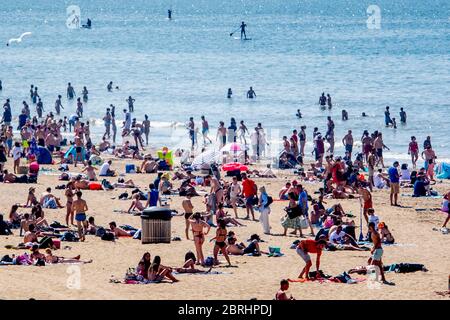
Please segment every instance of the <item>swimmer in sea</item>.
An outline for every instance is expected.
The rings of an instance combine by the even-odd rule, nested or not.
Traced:
[[[232,89],[230,88],[228,88],[227,97],[229,99],[233,98],[232,97]]]
[[[362,112],[362,117],[367,117],[366,113],[364,112]]]
[[[323,92],[319,99],[319,103],[321,107],[325,108],[327,101],[327,99],[324,92]]]
[[[332,103],[330,94],[327,94],[327,100],[328,108],[331,109],[332,107]]]
[[[252,87],[251,86],[247,93],[247,98],[250,99],[256,98],[256,94]]]
[[[297,109],[296,117],[300,119],[301,117],[302,119],[302,113],[301,115],[300,109]]]
[[[107,86],[107,88],[108,92],[112,92],[113,84],[113,83],[111,80],[110,82]]]
[[[130,95],[127,100],[126,98],[126,102],[128,103],[129,112],[131,113],[134,112],[134,103],[135,99],[133,99]]]
[[[407,117],[406,113],[403,108],[402,106],[400,109],[400,121],[402,124],[406,124],[406,121]]]

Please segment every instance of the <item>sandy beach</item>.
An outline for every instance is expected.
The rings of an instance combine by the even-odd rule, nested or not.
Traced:
[[[283,230],[280,224],[287,201],[275,201],[271,207],[270,221],[272,235],[263,235],[261,223],[257,222],[240,220],[246,227],[227,228],[235,231],[239,241],[245,241],[252,233],[258,233],[264,241],[260,247],[265,250],[270,246],[279,246],[284,257],[269,257],[231,256],[233,268],[225,268],[224,258],[220,255],[221,265],[213,270],[223,274],[197,275],[177,275],[180,282],[173,284],[168,283],[139,285],[111,283],[110,278],[123,279],[125,273],[129,267],[135,267],[145,251],[149,251],[153,256],[160,255],[165,266],[181,266],[184,261],[184,254],[189,250],[195,251],[193,241],[184,238],[184,218],[178,215],[172,219],[172,237],[179,236],[183,241],[173,241],[169,244],[141,244],[140,240],[121,238],[114,242],[102,241],[99,237],[88,236],[85,242],[62,242],[61,249],[54,254],[67,257],[80,254],[83,260],[93,259],[93,263],[84,265],[49,265],[44,267],[26,266],[0,266],[0,299],[174,299],[273,299],[282,278],[296,278],[304,263],[290,246],[297,236],[278,236]],[[430,271],[404,274],[387,273],[387,280],[395,282],[395,286],[383,285],[379,288],[369,288],[366,282],[354,284],[319,283],[292,283],[289,292],[297,299],[316,299],[321,296],[336,299],[449,299],[438,295],[434,292],[447,290],[450,267],[450,236],[431,229],[440,227],[445,215],[438,211],[416,211],[415,208],[440,208],[441,199],[400,197],[399,202],[406,208],[390,207],[388,190],[373,191],[374,208],[380,219],[388,224],[398,244],[384,247],[385,251],[383,259],[385,264],[406,262],[424,264]],[[94,216],[98,225],[107,226],[110,221],[141,228],[141,217],[113,212],[117,209],[127,210],[131,202],[116,199],[123,189],[111,191],[83,191],[89,207],[88,216]],[[335,275],[359,265],[365,265],[370,253],[354,251],[323,252],[321,268],[326,274]],[[29,185],[1,183],[0,188],[0,210],[6,218],[12,204],[25,202]],[[59,184],[57,166],[42,166],[52,170],[40,175],[36,190],[37,196],[51,186],[55,195],[64,199],[63,190],[53,190]],[[278,178],[274,179],[255,178],[256,185],[265,185],[270,195],[277,196],[279,190],[287,181],[296,178],[285,171],[276,171]],[[25,250],[5,249],[5,245],[17,245],[22,239],[15,228],[13,236],[0,236],[0,255],[22,254]],[[339,201],[346,211],[356,215],[355,221],[359,226],[359,201],[355,199],[343,200],[327,200],[328,206]],[[127,174],[125,178],[131,178],[143,190],[155,178],[155,174]],[[50,223],[54,220],[64,223],[65,209],[45,209],[45,217]],[[213,228],[206,238],[204,247],[205,257],[212,254],[213,244],[208,242],[214,235]],[[80,288],[70,288],[70,278],[79,271],[81,278]],[[181,212],[181,197],[171,196],[171,208]],[[303,183],[309,194],[315,198],[314,191],[319,188],[320,183]],[[203,197],[194,197],[192,201],[196,210],[204,210]],[[113,167],[122,172],[128,160],[113,160]],[[441,194],[449,189],[449,183],[445,181],[434,186]],[[239,209],[239,217],[245,217],[245,209]],[[411,189],[402,189],[401,193],[411,193]],[[29,209],[20,208],[19,212],[26,213]],[[355,278],[367,278],[355,274]],[[118,178],[110,178],[113,183]],[[67,245],[71,249],[63,249]]]

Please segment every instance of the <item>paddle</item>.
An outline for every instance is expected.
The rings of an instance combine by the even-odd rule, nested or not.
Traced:
[[[361,203],[360,204],[360,230],[359,241],[363,241],[364,238],[362,228],[362,219],[363,207]]]
[[[232,35],[239,30],[240,30],[241,27],[238,28],[234,31],[231,33],[230,32],[230,36],[234,36]]]

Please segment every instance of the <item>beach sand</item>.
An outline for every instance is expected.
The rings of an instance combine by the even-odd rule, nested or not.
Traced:
[[[189,249],[195,252],[193,241],[184,239],[184,217],[178,216],[172,219],[172,235],[181,237],[182,241],[174,241],[169,244],[141,244],[140,240],[122,238],[114,242],[102,241],[99,237],[88,236],[85,243],[62,242],[61,248],[69,245],[71,250],[63,249],[55,251],[56,255],[70,257],[80,254],[83,260],[93,259],[93,263],[85,265],[53,265],[42,267],[0,266],[0,299],[198,299],[272,299],[279,286],[279,281],[284,278],[296,278],[304,264],[300,257],[290,248],[290,244],[298,238],[263,234],[261,224],[257,222],[241,220],[247,227],[227,228],[235,231],[239,241],[245,241],[252,233],[258,233],[265,242],[261,243],[262,250],[267,250],[268,245],[281,247],[284,257],[268,257],[230,256],[235,268],[220,267],[215,269],[224,274],[198,275],[176,275],[180,282],[174,284],[164,283],[160,284],[134,285],[110,283],[112,277],[122,279],[128,268],[136,266],[145,251],[149,251],[152,256],[161,255],[163,265],[182,266],[184,255]],[[438,295],[434,292],[447,290],[450,271],[450,236],[431,229],[440,227],[445,216],[440,211],[428,211],[416,212],[414,208],[438,208],[442,199],[400,197],[399,203],[409,208],[398,208],[389,206],[389,195],[387,190],[373,192],[375,212],[389,227],[399,245],[386,247],[383,259],[385,264],[405,262],[425,264],[429,271],[406,274],[386,273],[387,280],[395,282],[395,286],[369,287],[366,282],[355,284],[317,283],[291,283],[289,292],[297,299],[448,299]],[[127,224],[140,228],[140,217],[112,212],[116,209],[127,210],[131,202],[116,199],[125,189],[118,189],[113,191],[82,191],[89,207],[88,216],[93,215],[98,225],[106,226],[111,221],[116,221],[118,225]],[[370,253],[353,251],[338,251],[323,253],[321,268],[327,274],[336,275],[358,265],[365,265]],[[29,185],[0,183],[0,211],[7,217],[12,204],[25,202]],[[50,174],[40,174],[35,195],[39,196],[48,187],[65,202],[63,191],[53,189],[59,184],[57,166],[41,166],[55,170]],[[292,175],[279,171],[277,179],[254,179],[259,186],[265,185],[270,195],[276,197],[279,190]],[[273,234],[281,234],[283,230],[279,221],[284,215],[283,208],[288,202],[275,201],[271,207],[270,221]],[[15,229],[15,236],[0,236],[0,256],[7,254],[22,254],[25,250],[7,250],[4,245],[16,245],[23,240]],[[356,215],[355,221],[359,226],[359,199],[339,200],[345,211]],[[127,174],[125,178],[131,178],[143,189],[154,180],[155,175],[143,174]],[[64,224],[66,208],[53,210],[45,209],[45,217],[50,224],[54,219]],[[215,229],[211,229],[204,246],[205,256],[212,254],[213,244],[207,241],[215,235]],[[80,288],[71,288],[67,283],[79,272],[81,279]],[[320,187],[322,183],[304,183],[309,194],[316,197],[313,192]],[[181,212],[181,198],[172,195],[171,208]],[[196,210],[204,210],[203,197],[195,197],[192,201]],[[127,160],[113,160],[113,168],[123,172]],[[434,187],[441,193],[450,189],[449,182],[444,182]],[[245,216],[245,209],[239,209],[239,217]],[[329,199],[327,207],[339,201]],[[401,193],[411,193],[411,189],[402,189]],[[18,211],[23,213],[29,210],[22,208]],[[355,275],[358,279],[367,277]],[[110,178],[113,183],[118,178]],[[225,263],[223,257],[218,258]]]

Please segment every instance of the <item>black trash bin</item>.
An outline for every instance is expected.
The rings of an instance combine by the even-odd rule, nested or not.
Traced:
[[[144,209],[141,215],[142,228],[141,235],[141,240],[142,244],[153,243],[170,243],[171,239],[171,224],[172,212],[170,209],[159,207],[152,207]]]

